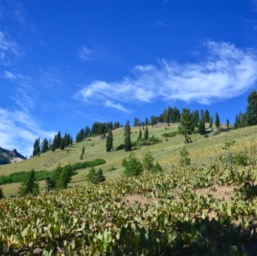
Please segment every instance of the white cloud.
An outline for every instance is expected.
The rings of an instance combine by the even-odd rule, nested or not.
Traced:
[[[143,102],[148,103],[154,100],[164,100],[168,101],[173,100],[179,100],[188,102],[192,101],[204,104],[210,104],[216,101],[229,99],[240,95],[250,89],[254,85],[257,80],[257,55],[250,50],[236,48],[232,43],[208,41],[204,44],[205,57],[200,61],[196,63],[192,63],[180,64],[174,61],[161,60],[158,65],[138,65],[133,70],[133,74],[116,82],[96,81],[93,82],[78,92],[77,96],[82,97],[85,102],[89,103],[95,100],[99,103],[109,101],[117,104],[130,102]]]
[[[84,46],[80,48],[79,51],[79,58],[84,61],[87,61],[91,59],[91,53],[92,53],[90,49],[88,47]]]
[[[20,54],[18,49],[18,45],[13,41],[12,41],[8,38],[6,34],[1,31],[0,32],[0,59],[2,62],[2,63],[6,65],[10,63],[10,56],[17,56]]]
[[[3,78],[7,79],[11,79],[12,80],[16,79],[16,75],[13,73],[9,71],[4,71],[3,76]]]
[[[123,106],[121,104],[112,102],[111,100],[107,100],[105,103],[105,106],[116,109],[123,112],[129,113],[129,110],[128,110]]]
[[[12,150],[13,148],[17,149],[20,153],[25,155],[29,157],[32,153],[34,140],[38,138],[38,137],[43,138],[53,138],[56,132],[47,132],[42,130],[37,124],[34,120],[32,116],[25,112],[21,111],[13,110],[15,111],[9,111],[0,107],[0,146],[4,148]]]

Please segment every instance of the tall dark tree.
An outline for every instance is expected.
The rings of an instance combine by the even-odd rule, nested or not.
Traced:
[[[125,151],[131,151],[132,146],[131,143],[131,134],[129,121],[128,120],[125,126],[125,132],[124,147]]]
[[[203,115],[199,123],[198,130],[201,135],[204,135],[206,133],[205,124],[205,119],[204,115]]]
[[[113,148],[113,137],[112,130],[110,129],[108,129],[108,133],[106,139],[106,152],[110,152]]]
[[[220,130],[220,120],[219,115],[217,112],[215,115],[215,125],[218,131]]]
[[[42,142],[41,148],[41,152],[44,153],[48,151],[49,149],[48,139],[47,141],[46,137]]]
[[[180,120],[180,124],[179,129],[180,133],[184,134],[185,138],[185,143],[189,143],[192,142],[190,137],[188,135],[192,134],[194,130],[195,126],[195,123],[194,116],[190,111],[189,109],[185,108],[184,110],[183,108],[183,113],[181,115]]]
[[[142,131],[140,127],[138,139],[140,140],[142,137]]]
[[[248,102],[246,114],[247,118],[247,125],[251,126],[252,125],[256,125],[257,123],[257,94],[256,90],[253,90],[251,94],[247,97]]]
[[[147,140],[149,139],[149,130],[147,125],[144,133],[144,139]]]
[[[205,115],[205,120],[208,124],[210,121],[210,115],[208,110],[205,110],[204,117]]]
[[[214,117],[210,116],[209,122],[209,126],[212,130],[213,124],[213,118]]]
[[[226,119],[227,132],[229,129],[230,123],[229,119]]]
[[[40,153],[40,138],[39,138],[35,140],[33,148],[33,156],[39,155]]]

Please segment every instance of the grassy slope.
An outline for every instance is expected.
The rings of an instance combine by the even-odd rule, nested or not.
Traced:
[[[129,153],[122,150],[109,153],[105,153],[105,140],[99,137],[95,137],[76,144],[69,148],[63,151],[58,150],[54,153],[50,152],[43,154],[39,157],[35,157],[22,162],[0,166],[0,175],[7,175],[14,172],[35,169],[36,171],[41,170],[53,170],[59,164],[63,166],[67,164],[73,164],[82,161],[92,160],[96,158],[103,158],[108,162],[102,167],[107,179],[115,179],[121,177],[121,162],[124,157],[128,156]],[[206,138],[198,134],[192,134],[193,143],[187,146],[193,163],[205,162],[210,160],[210,157],[214,157],[225,153],[222,147],[225,141],[233,140],[237,141],[232,150],[237,151],[241,151],[250,146],[257,146],[257,140],[256,136],[257,130],[257,126],[234,130],[227,132],[223,132],[217,135]],[[182,135],[177,135],[171,138],[166,141],[161,135],[166,132],[177,131],[178,125],[174,124],[165,129],[165,125],[159,125],[155,127],[149,127],[150,136],[154,135],[157,138],[162,139],[162,143],[147,147],[142,147],[136,151],[137,157],[141,159],[148,150],[152,152],[156,160],[163,166],[164,170],[171,170],[174,165],[178,164],[179,158],[179,152],[184,145],[184,139]],[[121,128],[113,131],[114,141],[114,148],[123,143],[124,139],[124,130]],[[8,184],[1,186],[6,196],[16,194],[19,184]],[[86,172],[81,169],[73,179],[71,185],[84,184]],[[131,128],[132,133],[131,137],[133,141],[137,140],[139,128]],[[83,160],[79,160],[83,145],[85,148],[85,152]],[[116,171],[108,172],[109,167],[115,167]],[[41,188],[45,183],[41,182]]]

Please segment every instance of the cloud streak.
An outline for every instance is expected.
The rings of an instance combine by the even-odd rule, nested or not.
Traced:
[[[243,50],[236,47],[232,43],[209,41],[205,43],[204,52],[206,57],[202,61],[183,64],[178,63],[174,61],[161,60],[158,65],[152,65],[136,66],[133,70],[133,74],[116,82],[94,81],[90,84],[86,86],[77,93],[77,96],[81,97],[86,103],[90,103],[93,99],[99,102],[116,102],[117,107],[121,103],[136,102],[150,103],[155,100],[195,102],[202,104],[207,104],[236,97],[247,91],[254,85],[257,80],[257,55],[251,50]],[[115,107],[123,112],[122,108]]]
[[[18,110],[11,111],[1,108],[0,109],[0,143],[1,147],[11,150],[15,148],[21,153],[29,157],[32,153],[34,140],[38,138],[38,137],[43,138],[53,138],[55,133],[56,132],[47,132],[41,129],[34,120],[32,116],[27,113],[23,111],[16,111]]]

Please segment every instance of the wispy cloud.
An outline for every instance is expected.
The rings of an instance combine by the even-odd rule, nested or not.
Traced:
[[[9,65],[11,62],[11,56],[16,56],[20,55],[19,48],[16,42],[12,41],[4,32],[0,31],[0,61],[5,65]]]
[[[105,106],[116,109],[123,112],[128,113],[130,113],[130,111],[120,104],[118,103],[114,103],[113,101],[109,100],[108,99],[105,103]]]
[[[161,21],[157,21],[156,24],[157,27],[161,27],[166,28],[164,27],[168,27],[170,26],[165,23]]]
[[[16,149],[23,154],[29,156],[31,155],[33,148],[33,144],[36,138],[40,137],[41,138],[53,138],[55,132],[47,132],[41,129],[40,128],[37,123],[31,115],[23,111],[19,111],[15,110],[12,111],[0,108],[0,143],[1,147],[9,149]]]
[[[87,61],[91,59],[92,57],[92,52],[88,47],[84,46],[80,48],[79,51],[79,58],[84,61]]]
[[[77,96],[82,97],[85,102],[89,103],[95,99],[99,104],[109,101],[113,102],[117,105],[123,103],[122,106],[127,103],[136,102],[142,102],[149,103],[155,100],[161,100],[172,101],[179,100],[187,102],[193,101],[203,104],[210,104],[216,101],[223,100],[239,96],[253,86],[257,80],[257,56],[253,51],[246,49],[240,49],[231,43],[207,41],[203,50],[205,57],[200,61],[196,63],[191,63],[181,64],[174,61],[161,60],[158,65],[135,66],[133,74],[124,78],[117,82],[95,81],[90,84],[78,92]]]

